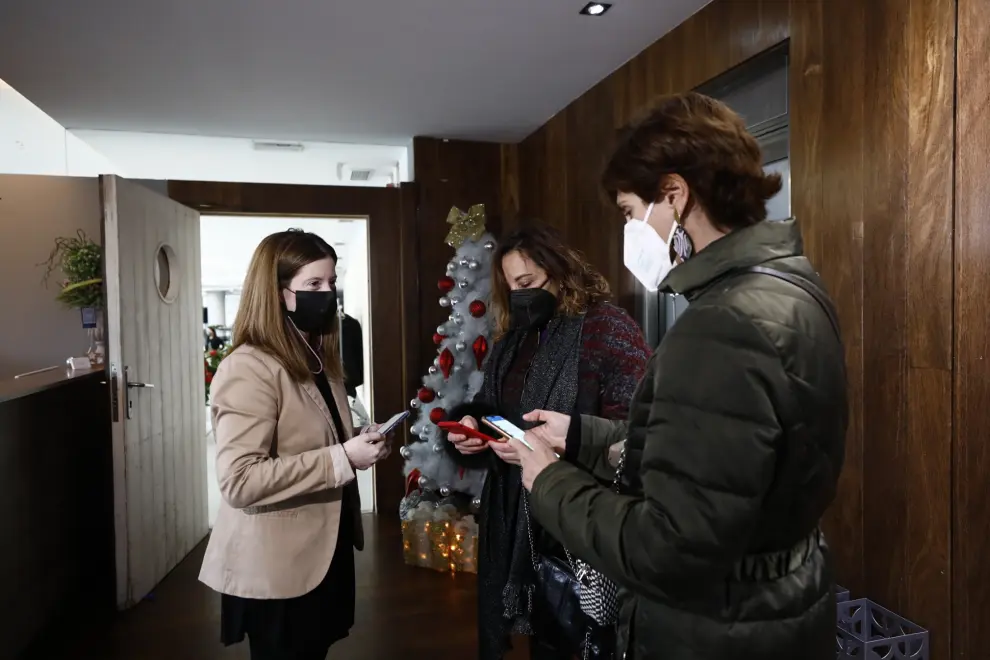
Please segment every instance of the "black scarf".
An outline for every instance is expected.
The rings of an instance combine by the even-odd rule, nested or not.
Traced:
[[[522,509],[521,470],[494,458],[491,463],[483,494],[486,505],[479,532],[479,659],[497,660],[503,657],[510,631],[531,635],[530,609],[534,580],[526,522]],[[530,365],[518,410],[505,409],[501,402],[502,384],[528,331],[513,331],[496,343],[487,364],[484,384],[480,398],[495,405],[498,412],[523,429],[532,427],[521,419],[523,414],[538,409],[574,414],[578,396],[579,370],[584,316],[557,316],[546,326],[546,335]]]

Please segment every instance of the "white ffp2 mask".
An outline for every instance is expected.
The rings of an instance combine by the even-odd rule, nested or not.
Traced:
[[[647,208],[644,220],[632,219],[627,222],[624,228],[624,264],[643,286],[652,292],[658,290],[660,284],[673,267],[670,257],[670,243],[677,223],[672,224],[671,231],[665,242],[647,222],[654,207],[652,202]]]

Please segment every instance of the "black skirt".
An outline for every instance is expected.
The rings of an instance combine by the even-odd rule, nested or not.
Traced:
[[[255,599],[221,594],[221,640],[224,645],[240,644],[248,635],[255,644],[292,653],[304,653],[315,649],[326,648],[348,635],[355,619],[355,596],[354,529],[347,489],[345,487],[341,510],[341,521],[334,557],[325,577],[315,589],[301,596],[287,599]]]

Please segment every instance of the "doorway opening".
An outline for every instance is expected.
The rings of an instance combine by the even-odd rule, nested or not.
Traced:
[[[338,311],[341,316],[341,345],[352,418],[355,428],[361,428],[374,419],[372,372],[368,219],[364,217],[313,217],[254,215],[205,215],[201,216],[201,253],[204,345],[206,362],[214,361],[231,342],[242,286],[252,254],[262,239],[270,234],[295,228],[317,234],[333,246],[338,255]],[[211,529],[222,498],[217,483],[215,464],[216,447],[211,416],[207,410],[206,437],[209,519]],[[375,473],[375,467],[356,473],[363,512],[375,512]]]

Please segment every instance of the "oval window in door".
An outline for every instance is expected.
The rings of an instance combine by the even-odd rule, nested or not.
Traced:
[[[161,299],[166,303],[172,303],[176,299],[178,291],[178,284],[177,275],[179,271],[177,267],[178,260],[174,249],[165,243],[157,248],[154,264],[154,272],[156,288]]]

